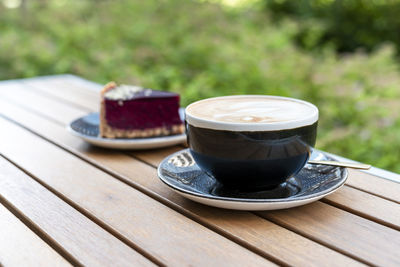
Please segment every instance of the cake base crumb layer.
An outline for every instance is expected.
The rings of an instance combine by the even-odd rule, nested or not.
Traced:
[[[172,127],[162,127],[139,130],[137,129],[128,130],[118,129],[111,127],[108,125],[103,123],[100,129],[100,133],[102,137],[109,138],[143,138],[150,137],[165,136],[184,133],[184,124],[177,125],[173,125]]]

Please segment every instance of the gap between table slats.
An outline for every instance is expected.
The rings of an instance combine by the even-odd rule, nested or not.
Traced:
[[[7,240],[7,242],[0,242],[0,265],[9,266],[41,266],[45,267],[60,266],[73,266],[67,260],[58,253],[48,244],[37,235],[14,214],[3,205],[0,202],[0,240]]]
[[[353,188],[351,187],[345,186],[333,194],[319,200],[325,203],[350,212],[365,218],[400,231],[400,205],[396,204],[391,201],[383,200],[378,197]],[[183,148],[177,147],[173,147],[162,151],[161,155],[157,154],[157,157],[150,161],[148,157],[142,157],[142,153],[146,154],[149,152],[131,152],[129,153],[132,157],[150,165],[151,166],[156,168],[160,161],[170,154],[178,151]],[[379,208],[375,208],[373,214],[371,214],[371,207],[376,206],[376,203],[379,203]],[[393,211],[388,214],[387,210]]]
[[[107,226],[120,236],[124,237],[140,248],[167,265],[184,263],[198,265],[218,265],[222,264],[237,265],[247,264],[264,265],[273,265],[266,260],[233,242],[221,236],[214,233],[208,229],[141,193],[135,189],[113,178],[109,175],[79,159],[75,156],[27,131],[1,118],[0,123],[2,127],[7,127],[7,131],[0,133],[1,152],[10,160],[28,172],[53,192],[58,192],[58,195],[76,208],[96,222]],[[30,148],[22,143],[11,144],[6,141],[14,137],[30,144]],[[175,248],[185,249],[185,253]],[[157,221],[152,217],[157,215]],[[47,166],[56,166],[51,169]]]
[[[284,226],[299,234],[306,236],[317,242],[339,248],[347,247],[344,250],[349,251],[356,246],[360,257],[367,260],[368,264],[383,266],[399,266],[400,260],[397,254],[400,247],[400,233],[397,231],[382,231],[384,226],[379,225],[364,224],[360,223],[359,217],[348,212],[346,218],[348,222],[344,223],[338,218],[342,215],[340,210],[321,202],[315,202],[296,209],[291,209],[286,212],[282,210],[278,211],[262,212],[255,212],[260,216],[276,223]],[[314,216],[316,208],[321,211],[318,215],[317,220]],[[383,251],[386,255],[381,255],[377,258],[374,258]],[[356,242],[363,238],[366,242]],[[382,239],[381,242],[377,240],[378,235]],[[385,253],[391,251],[388,255]]]
[[[210,209],[194,203],[189,203],[198,209],[197,214],[189,211],[192,215],[190,215],[209,227],[214,229],[232,239],[253,249],[257,252],[267,256],[271,249],[271,245],[278,245],[286,240],[296,240],[296,244],[303,244],[298,247],[293,247],[292,243],[288,248],[283,248],[279,247],[277,252],[272,251],[272,253],[281,254],[280,257],[287,257],[286,262],[292,261],[292,265],[305,260],[310,256],[312,256],[315,264],[324,262],[326,258],[329,254],[336,259],[336,262],[346,262],[348,260],[339,254],[336,254],[328,249],[322,247],[315,243],[311,243],[302,237],[294,235],[283,228],[280,228],[264,220],[257,220],[254,222],[254,216],[246,215],[250,213],[245,213],[246,217],[245,221],[256,225],[264,225],[267,231],[263,231],[255,236],[250,236],[236,231],[243,231],[243,225],[240,224],[241,227],[230,226],[232,229],[226,229],[227,226],[222,223],[217,221],[224,214],[231,214],[232,212],[222,210],[212,209],[219,213],[220,213],[214,221],[207,218],[200,217],[202,214],[208,216],[210,212],[208,210]],[[26,116],[29,114],[25,114],[17,120],[21,120],[24,116],[28,119],[25,123],[32,123],[28,128],[38,124],[33,119],[34,115]],[[302,252],[308,251],[303,255],[299,255],[299,259],[293,256],[286,254],[287,250],[291,251],[291,249],[295,249],[290,253]],[[71,138],[71,145],[76,146],[79,141],[74,137],[67,134],[66,137]],[[50,128],[46,126],[46,130],[42,131],[42,135],[54,131]],[[187,209],[181,207],[177,208],[180,212],[185,211],[185,214],[189,214]],[[167,200],[167,202],[170,206],[177,207],[174,201]],[[62,128],[57,130],[64,135],[66,131]],[[278,231],[279,235],[271,236],[271,231],[275,233]],[[263,243],[263,237],[271,243]],[[155,175],[155,170],[151,168],[152,175]],[[233,212],[233,218],[237,217],[236,212]],[[188,203],[183,200],[182,207]],[[12,114],[16,115],[19,113],[14,110]],[[177,202],[182,202],[182,199],[178,197]],[[172,195],[172,200],[178,196]],[[164,196],[161,200],[166,203]],[[264,248],[264,250],[260,251],[260,246]],[[169,196],[172,192],[166,191]],[[273,258],[276,256],[268,255]],[[281,258],[276,258],[274,259],[279,260]],[[44,121],[40,124],[44,125]],[[120,174],[118,178],[122,178]],[[126,181],[126,177],[122,177]],[[165,190],[163,186],[161,190]],[[246,237],[243,241],[243,236]],[[316,259],[322,260],[320,262]],[[78,151],[80,145],[78,145]],[[152,195],[156,195],[153,192]],[[157,199],[160,199],[159,195]],[[255,246],[254,242],[257,242]],[[355,262],[351,263],[355,265]],[[64,149],[65,145],[63,145]],[[131,186],[132,182],[130,182]]]
[[[0,165],[2,171],[0,175],[0,200],[6,206],[33,231],[73,264],[81,266],[86,265],[109,265],[124,266],[135,263],[141,266],[154,265],[142,255],[129,247],[74,209],[62,200],[49,191],[29,175],[7,159],[0,155]]]

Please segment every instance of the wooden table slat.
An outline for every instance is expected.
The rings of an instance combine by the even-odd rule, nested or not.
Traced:
[[[0,92],[3,99],[12,102],[28,107],[32,110],[36,112],[40,112],[40,107],[45,107],[53,111],[46,114],[47,117],[53,120],[62,123],[64,122],[59,120],[59,116],[56,114],[63,114],[64,118],[69,120],[67,121],[72,121],[72,120],[85,115],[89,112],[80,110],[75,107],[62,103],[53,100],[39,95],[35,92],[31,90],[26,90],[21,83],[17,83],[11,84],[7,83],[6,85],[0,85]]]
[[[400,231],[400,205],[394,202],[382,199],[378,197],[353,188],[351,187],[345,186],[333,194],[326,197],[323,201],[330,204],[355,214],[369,219]]]
[[[43,94],[46,94],[53,97],[67,101],[67,103],[74,105],[85,111],[98,111],[100,107],[100,94],[95,92],[92,90],[86,90],[78,89],[67,84],[60,82],[54,82],[42,80],[32,80],[23,83],[30,87],[30,90],[36,90]],[[63,93],[60,97],[59,88],[64,88],[66,87],[69,89],[63,89]]]
[[[48,239],[68,258],[73,260],[74,264],[78,263],[89,266],[126,266],[133,263],[139,266],[146,266],[153,265],[150,261],[129,247],[68,205],[45,188],[9,162],[0,156],[0,197],[16,210],[39,231]],[[28,243],[24,246],[35,246]]]
[[[13,214],[2,205],[0,203],[0,265],[9,266],[41,266],[45,267],[62,266],[73,266],[59,254],[45,242],[41,239],[33,232]]]
[[[323,201],[332,205],[366,218],[398,230],[400,229],[400,206],[394,201],[388,200],[356,189],[348,186],[345,186],[333,194],[328,196],[321,201]],[[132,156],[148,163],[153,166],[157,166],[163,158],[170,154],[180,150],[183,147],[173,147],[159,151],[161,152],[157,153],[151,151],[127,152]],[[399,190],[398,194],[400,194],[400,186],[397,186],[395,182],[388,181],[392,184],[392,188]],[[353,175],[354,171],[350,170],[350,176]],[[392,212],[387,212],[389,210]]]
[[[111,176],[48,142],[5,120],[0,117],[0,128],[8,130],[0,132],[0,141],[1,153],[49,186],[65,199],[72,203],[88,216],[124,237],[137,247],[141,248],[161,262],[170,265],[176,265],[185,262],[195,265],[223,265],[242,266],[246,264],[253,265],[273,265],[272,263],[237,244],[215,233],[127,185],[117,180]],[[175,247],[188,248],[184,253]],[[7,140],[22,140],[19,142],[11,142]],[[48,166],[56,166],[52,168]]]
[[[350,175],[348,181],[345,183],[353,187],[383,198],[393,201],[400,204],[400,183],[396,183],[396,182],[380,178],[370,174],[354,170],[349,170]]]
[[[263,217],[285,226],[295,231],[329,246],[333,246],[339,249],[344,253],[350,253],[364,260],[368,263],[383,266],[400,266],[400,258],[394,251],[400,251],[400,232],[359,217],[351,213],[336,208],[321,202],[315,202],[311,204],[292,209],[278,211],[258,212],[259,215]]]
[[[291,265],[298,265],[319,266],[323,264],[327,265],[326,258],[335,258],[335,264],[348,265],[356,265],[356,262],[330,249],[267,221],[248,212],[238,212],[211,208],[185,200],[164,186],[156,177],[156,169],[137,161],[126,155],[119,153],[90,147],[77,138],[67,133],[63,127],[20,108],[0,101],[0,111],[11,117],[26,127],[51,140],[94,163],[100,165],[124,179],[139,185],[151,192],[162,201],[167,202],[172,206],[191,217],[195,218],[204,224],[221,232],[234,240],[251,248],[259,253]],[[290,243],[284,242],[291,239]]]
[[[103,85],[89,81],[73,75],[55,75],[50,77],[44,78],[40,77],[28,79],[21,79],[16,81],[24,83],[40,88],[45,87],[50,87],[56,89],[61,88],[64,90],[68,90],[72,91],[75,95],[84,95],[84,98],[96,98],[96,101],[100,99],[99,93],[103,86]],[[54,94],[56,96],[60,95]]]
[[[323,201],[330,204],[363,217],[369,218],[369,219],[400,231],[400,206],[395,202],[383,199],[377,196],[346,186],[345,186],[333,194],[326,197]],[[168,155],[182,149],[181,147],[173,147],[160,151],[160,153],[155,153],[150,151],[136,152],[127,152],[136,158],[140,159],[154,166],[158,165],[160,161]],[[392,212],[387,212],[389,210]]]

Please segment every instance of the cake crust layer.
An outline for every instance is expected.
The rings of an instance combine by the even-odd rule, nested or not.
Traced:
[[[184,133],[184,125],[174,125],[171,127],[162,127],[146,129],[142,130],[134,129],[130,130],[116,129],[104,124],[101,130],[100,130],[102,137],[109,138],[144,138],[153,137],[166,136]]]

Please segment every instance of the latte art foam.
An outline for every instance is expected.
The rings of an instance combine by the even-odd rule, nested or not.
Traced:
[[[313,123],[318,120],[318,110],[314,105],[300,100],[282,97],[266,96],[229,96],[223,97],[212,98],[196,102],[188,106],[186,110],[188,122],[199,127],[219,129],[224,129],[233,130],[226,124],[237,124],[236,128],[240,127],[248,129],[252,127],[256,124],[264,124],[266,129],[272,128],[279,129],[279,126],[271,127],[274,125],[291,124],[291,122],[296,122],[298,127]],[[217,123],[221,123],[226,126],[214,127]],[[291,128],[292,126],[283,126],[283,128]],[[255,128],[259,128],[263,126],[255,126]],[[200,125],[197,123],[201,121]]]
[[[244,97],[241,98],[211,99],[203,102],[199,102],[188,109],[190,113],[197,117],[215,121],[239,123],[258,123],[281,122],[295,120],[305,117],[313,111],[312,107],[301,103],[288,100],[279,99],[263,98],[258,99],[256,98]]]

